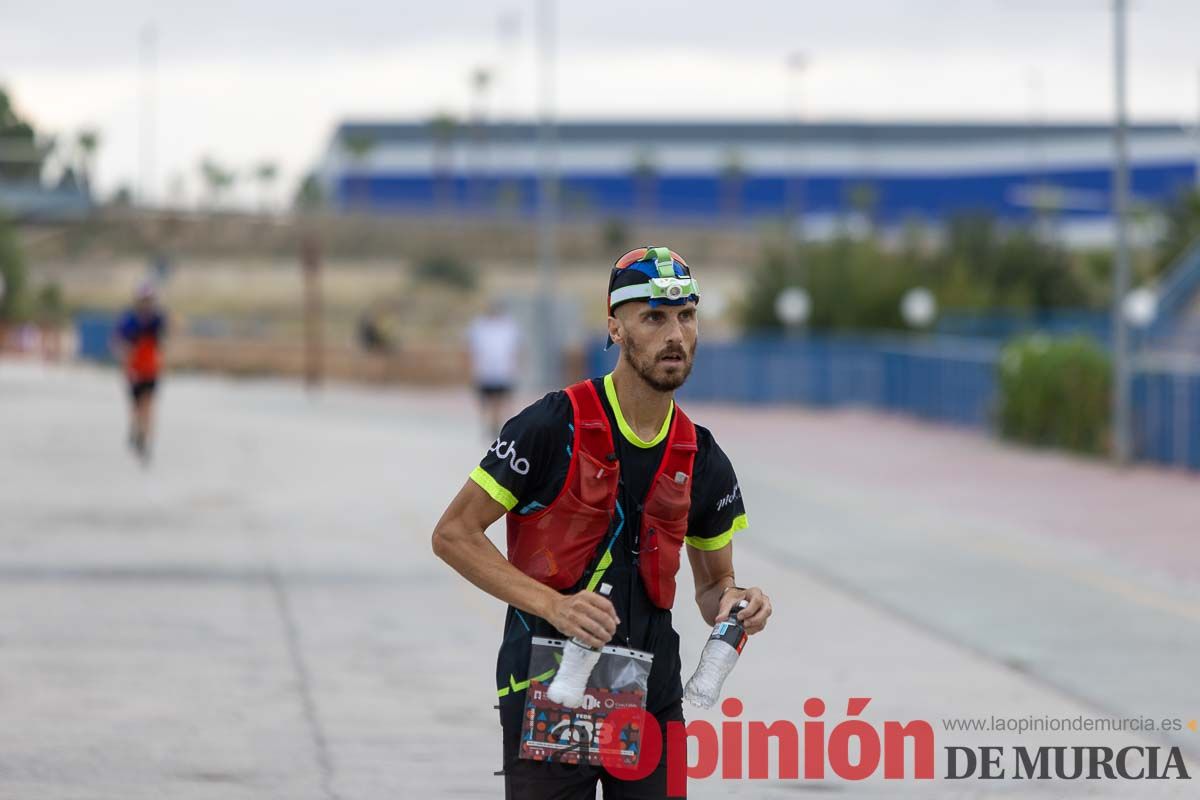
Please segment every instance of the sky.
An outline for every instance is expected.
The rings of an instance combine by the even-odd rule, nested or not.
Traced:
[[[439,2],[263,0],[249,2],[174,0],[81,2],[0,0],[0,82],[39,129],[71,142],[80,129],[97,129],[102,139],[94,181],[103,194],[123,185],[145,189],[152,200],[194,202],[201,192],[198,164],[206,156],[244,174],[263,160],[279,163],[282,175],[269,201],[280,204],[324,149],[338,121],[349,118],[423,120],[443,111],[463,118],[474,108],[469,75],[482,66],[495,76],[483,104],[489,118],[529,118],[538,109],[537,0],[443,0]],[[1106,120],[1112,115],[1112,0],[754,0],[746,2],[683,0],[548,0],[555,19],[554,105],[560,118],[679,119],[917,119]],[[1200,111],[1200,0],[1130,0],[1130,108],[1135,119],[1194,124]],[[251,186],[243,187],[241,201],[257,202]]]

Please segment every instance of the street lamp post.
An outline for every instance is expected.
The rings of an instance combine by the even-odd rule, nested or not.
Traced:
[[[538,319],[540,334],[537,338],[539,343],[541,367],[539,379],[543,386],[557,386],[560,348],[555,300],[555,273],[558,259],[557,244],[557,147],[554,114],[555,27],[554,14],[554,0],[537,0],[538,40],[540,45],[539,74],[539,96],[540,118],[538,141],[540,158],[539,197],[538,275],[540,284]]]
[[[1113,179],[1113,207],[1115,227],[1115,258],[1113,280],[1112,322],[1114,330],[1114,351],[1113,416],[1114,442],[1113,457],[1118,464],[1128,464],[1132,450],[1131,412],[1130,399],[1131,376],[1127,321],[1123,307],[1130,283],[1130,253],[1128,235],[1129,177],[1126,94],[1126,0],[1113,0],[1113,51],[1115,118],[1114,140],[1115,156]]]
[[[792,145],[789,150],[791,174],[785,191],[787,223],[790,237],[797,251],[804,245],[804,195],[801,139],[803,120],[802,78],[808,65],[808,58],[802,52],[793,52],[786,58],[786,66],[792,86],[787,112],[792,122]]]
[[[480,66],[473,70],[470,77],[473,99],[472,126],[474,163],[471,178],[470,204],[474,213],[482,213],[486,203],[488,191],[487,182],[488,175],[487,152],[487,93],[493,81],[493,72],[486,67]]]

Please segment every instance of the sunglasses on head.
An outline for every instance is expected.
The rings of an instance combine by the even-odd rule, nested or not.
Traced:
[[[620,270],[635,264],[650,260],[658,262],[664,262],[668,256],[672,260],[677,262],[687,268],[688,266],[685,260],[671,249],[658,247],[641,247],[629,251],[614,262],[614,269]]]

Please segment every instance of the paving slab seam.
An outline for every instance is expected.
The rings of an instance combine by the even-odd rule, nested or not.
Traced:
[[[321,779],[321,789],[326,800],[342,800],[333,787],[334,768],[327,737],[317,708],[310,675],[300,642],[299,631],[284,582],[278,571],[272,566],[266,570],[285,636],[289,658],[295,675],[303,713],[313,743],[315,760]]]

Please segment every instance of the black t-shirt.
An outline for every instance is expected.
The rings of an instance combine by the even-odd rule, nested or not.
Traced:
[[[647,709],[655,714],[682,697],[678,637],[672,626],[671,612],[652,605],[632,561],[633,535],[641,529],[640,509],[664,454],[673,407],[657,437],[647,443],[636,436],[620,414],[610,377],[592,380],[609,420],[620,469],[615,535],[611,549],[612,560],[602,579],[613,586],[612,600],[621,622],[613,642],[655,654],[648,686]],[[508,421],[471,478],[510,512],[527,515],[547,506],[557,497],[567,476],[573,442],[573,411],[565,390],[549,393]],[[697,449],[694,465],[686,545],[712,551],[726,546],[735,532],[747,526],[744,504],[733,466],[707,429],[696,425]],[[497,668],[502,725],[520,726],[531,636],[560,636],[549,623],[509,607]],[[689,597],[691,592],[683,590],[676,597]]]

